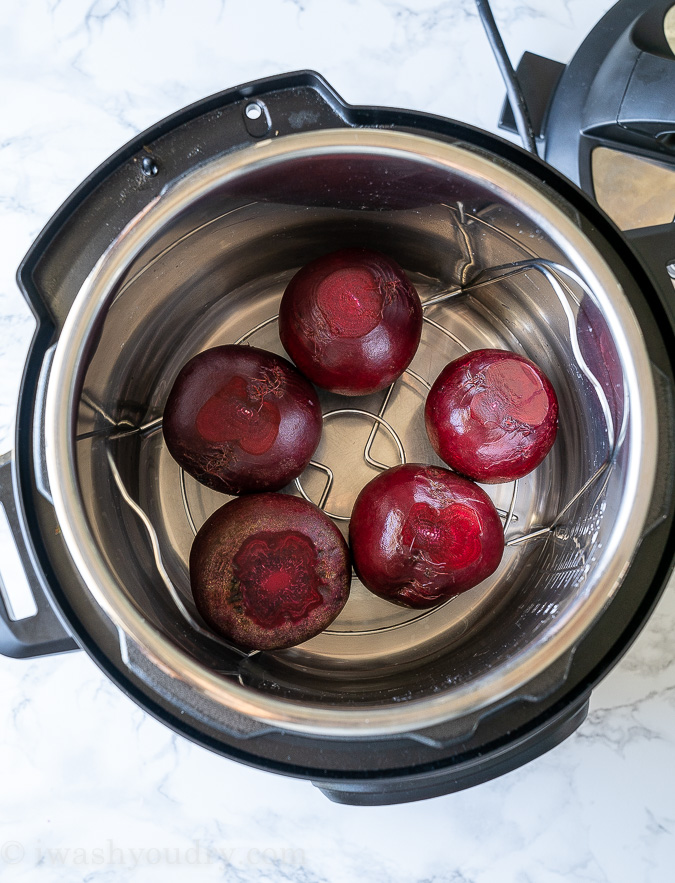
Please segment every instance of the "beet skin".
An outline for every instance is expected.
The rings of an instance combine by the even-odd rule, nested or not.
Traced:
[[[433,607],[477,585],[497,570],[503,554],[504,538],[501,520],[490,498],[478,485],[443,468],[418,464],[405,464],[383,472],[364,487],[356,500],[350,522],[350,542],[355,570],[365,586],[379,596],[400,605],[415,608]]]
[[[483,483],[509,482],[525,476],[540,464],[549,452],[556,438],[558,410],[557,396],[549,380],[535,364],[520,355],[507,351],[486,349],[473,351],[447,365],[434,383],[426,400],[425,417],[427,432],[432,446],[440,458],[458,473]]]
[[[323,512],[309,502],[289,495],[267,493],[243,497],[226,503],[209,518],[197,533],[190,553],[190,579],[195,603],[204,620],[217,632],[244,648],[266,650],[279,649],[295,645],[317,635],[333,621],[347,601],[351,579],[351,568],[347,546],[340,532]]]
[[[283,295],[279,316],[279,330],[282,344],[300,370],[317,385],[333,392],[349,395],[368,394],[389,386],[409,365],[418,347],[422,328],[422,308],[417,291],[397,263],[384,255],[363,249],[346,249],[322,257],[306,265],[292,278]]]
[[[208,487],[229,494],[239,494],[281,489],[306,468],[320,440],[322,425],[321,409],[315,388],[284,358],[250,346],[226,345],[207,350],[194,357],[181,370],[168,397],[163,416],[163,433],[169,452],[190,475]]]

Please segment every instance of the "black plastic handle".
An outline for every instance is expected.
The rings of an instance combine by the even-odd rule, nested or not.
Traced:
[[[672,326],[675,327],[675,290],[670,268],[675,268],[675,223],[654,226],[624,231],[624,235],[648,272],[660,296],[661,301],[668,314]]]
[[[416,775],[404,775],[397,778],[374,777],[358,781],[313,782],[321,792],[333,802],[359,806],[375,806],[416,801],[454,793],[507,773],[551,750],[575,732],[588,715],[589,698],[585,696],[576,703],[565,707],[557,714],[533,727],[529,732],[510,737],[505,743],[492,750],[487,750],[478,766],[474,761],[445,766]]]
[[[6,601],[6,593],[0,592],[0,654],[15,658],[29,658],[79,649],[72,637],[66,630],[48,600],[25,539],[21,518],[16,506],[13,477],[13,456],[10,452],[0,457],[0,503],[4,509],[20,561],[38,611],[34,615],[21,619],[15,619]],[[2,575],[2,565],[0,561],[0,579]]]

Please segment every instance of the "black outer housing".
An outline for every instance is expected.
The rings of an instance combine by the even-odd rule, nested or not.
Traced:
[[[451,142],[457,141],[515,165],[526,175],[549,185],[577,212],[577,224],[605,255],[624,286],[643,327],[652,360],[664,380],[664,403],[673,389],[675,344],[671,289],[657,266],[651,273],[630,250],[621,234],[580,190],[545,163],[507,142],[469,126],[435,116],[405,110],[347,106],[321,77],[311,72],[300,72],[261,80],[211,96],[162,121],[134,139],[103,164],[72,195],[43,230],[19,269],[18,282],[39,323],[26,364],[19,399],[14,467],[17,510],[25,541],[46,596],[67,627],[51,638],[68,641],[69,632],[103,670],[136,703],[177,732],[215,752],[257,768],[314,781],[333,801],[365,805],[403,802],[447,793],[491,779],[536,757],[568,736],[585,718],[591,689],[621,657],[646,621],[669,577],[675,546],[675,511],[672,498],[655,501],[651,525],[614,600],[576,649],[562,684],[554,677],[551,689],[533,699],[526,688],[491,710],[464,734],[439,725],[429,737],[413,733],[374,739],[311,737],[271,730],[246,737],[210,727],[148,687],[126,667],[99,625],[79,617],[52,566],[53,537],[47,536],[45,506],[36,489],[32,442],[35,392],[42,360],[71,304],[59,302],[59,286],[51,289],[41,267],[47,259],[52,275],[60,260],[66,274],[70,256],[59,256],[61,234],[102,200],[96,191],[134,163],[139,186],[122,207],[130,218],[168,182],[192,166],[181,148],[209,115],[228,122],[210,145],[204,145],[199,160],[250,145],[257,137],[277,137],[306,129],[368,126],[404,130]],[[661,439],[661,466],[671,478],[675,471],[672,438]],[[265,109],[257,129],[248,124],[243,109],[253,99]],[[120,216],[120,204],[110,204],[107,208]],[[9,649],[0,636],[0,653]],[[108,231],[112,240],[122,225]],[[73,585],[80,578],[73,567]]]

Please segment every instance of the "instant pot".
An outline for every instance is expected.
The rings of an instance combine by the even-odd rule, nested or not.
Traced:
[[[348,106],[317,74],[301,72],[248,83],[190,106],[136,137],[90,176],[52,218],[23,261],[17,279],[38,320],[19,394],[15,450],[0,465],[1,499],[35,598],[37,614],[18,620],[1,603],[3,654],[28,657],[82,648],[135,702],[176,731],[219,754],[270,771],[309,779],[334,801],[365,805],[409,801],[459,790],[509,771],[556,745],[584,721],[592,688],[617,661],[644,623],[669,577],[675,552],[674,432],[675,293],[666,269],[675,252],[639,250],[576,186],[538,158],[498,138],[454,121],[404,110]],[[363,484],[384,468],[403,462],[437,462],[424,431],[424,397],[444,364],[482,346],[511,349],[534,360],[554,383],[560,403],[559,435],[550,457],[524,480],[488,488],[504,522],[506,550],[500,569],[480,586],[432,611],[407,610],[378,599],[353,579],[350,601],[328,630],[300,646],[272,653],[246,653],[211,634],[201,619],[190,594],[187,561],[194,532],[226,498],[192,481],[169,456],[160,433],[164,402],[181,365],[205,347],[236,341],[283,353],[275,324],[281,294],[297,268],[323,253],[351,245],[372,248],[393,256],[413,279],[424,305],[424,336],[409,370],[384,393],[350,399],[321,392],[325,429],[313,463],[288,491],[314,500],[346,531],[351,505]]]

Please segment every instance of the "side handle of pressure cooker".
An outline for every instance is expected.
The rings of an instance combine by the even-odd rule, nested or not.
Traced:
[[[29,658],[78,649],[78,645],[64,627],[48,600],[26,539],[22,520],[16,504],[13,470],[13,457],[11,452],[0,456],[0,534],[4,534],[3,541],[3,553],[0,559],[0,654],[15,658]],[[25,582],[21,596],[17,596],[15,591],[19,582]],[[21,597],[21,608],[17,604],[17,597]]]
[[[675,223],[625,231],[625,236],[646,270],[655,288],[674,334],[675,331]],[[672,464],[664,474],[670,474],[675,463],[675,391],[671,380],[656,364],[652,363],[652,373],[654,381],[659,417],[659,461]],[[658,484],[655,488],[643,535],[644,537],[665,520],[672,507],[673,491],[672,482],[666,481]]]
[[[365,778],[359,782],[350,781],[316,782],[312,783],[331,801],[343,804],[361,806],[373,806],[418,801],[457,792],[513,771],[557,746],[574,732],[587,717],[589,702],[588,697],[584,695],[575,702],[520,733],[512,733],[507,740],[499,740],[480,749],[480,761],[475,754],[462,758],[458,751],[457,761],[449,765],[430,765],[423,771],[412,773],[403,770],[399,775]]]
[[[635,252],[649,273],[652,281],[655,285],[673,328],[675,328],[675,290],[673,283],[675,276],[675,223],[665,224],[625,231],[624,235]]]

